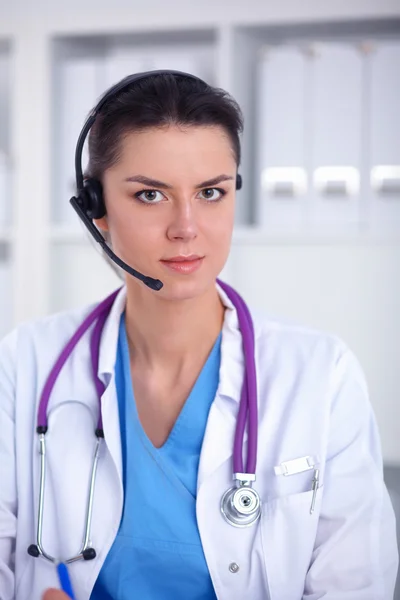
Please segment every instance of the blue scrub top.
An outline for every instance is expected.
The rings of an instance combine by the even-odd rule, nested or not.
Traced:
[[[124,505],[119,531],[102,568],[91,596],[91,600],[132,600],[137,597],[143,600],[217,600],[203,553],[196,517],[196,495],[199,458],[209,411],[217,390],[219,378],[221,333],[215,344],[165,444],[159,449],[155,448],[142,428],[137,412],[132,386],[128,345],[125,324],[125,312],[120,322],[117,356],[115,369],[120,421],[123,465]]]

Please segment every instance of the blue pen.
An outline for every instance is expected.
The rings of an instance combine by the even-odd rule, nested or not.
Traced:
[[[57,565],[57,569],[60,585],[62,590],[73,600],[76,600],[73,592],[71,583],[67,567],[65,563],[60,563]]]

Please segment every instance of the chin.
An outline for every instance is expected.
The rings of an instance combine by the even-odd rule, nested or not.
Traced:
[[[180,282],[177,278],[159,278],[164,282],[164,287],[161,292],[164,299],[172,301],[177,301],[190,300],[201,296],[211,289],[215,288],[216,275],[214,278],[210,277],[206,278],[202,277],[188,277],[184,276]]]

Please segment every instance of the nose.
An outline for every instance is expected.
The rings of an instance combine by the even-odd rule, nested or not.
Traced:
[[[195,208],[190,200],[184,200],[175,204],[173,208],[171,220],[168,227],[167,234],[168,239],[172,240],[189,241],[195,239],[198,233],[198,228],[196,219]]]

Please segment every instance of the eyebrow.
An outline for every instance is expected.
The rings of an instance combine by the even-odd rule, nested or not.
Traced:
[[[135,175],[125,179],[124,182],[135,182],[143,184],[151,187],[165,189],[172,189],[173,186],[155,179],[149,178],[142,175]],[[216,177],[205,181],[195,186],[197,188],[205,188],[214,186],[224,181],[233,180],[234,177],[222,174]]]

